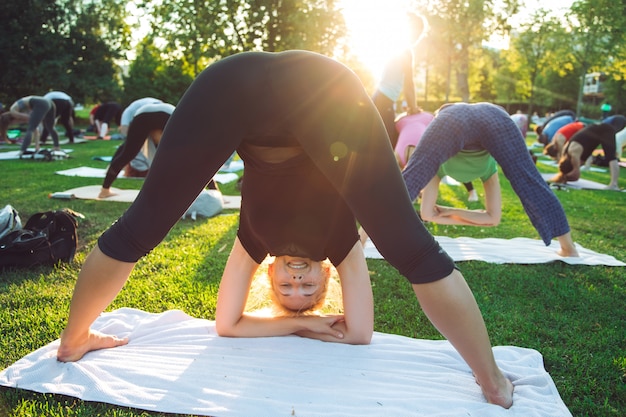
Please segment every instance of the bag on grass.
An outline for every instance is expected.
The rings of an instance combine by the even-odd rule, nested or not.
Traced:
[[[77,217],[85,217],[81,214],[68,209],[37,213],[30,217],[22,229],[14,231],[0,239],[0,267],[29,267],[37,265],[53,265],[59,262],[72,262],[77,246]]]
[[[22,228],[21,221],[17,211],[12,206],[7,204],[0,212],[0,239],[6,235],[14,231]]]

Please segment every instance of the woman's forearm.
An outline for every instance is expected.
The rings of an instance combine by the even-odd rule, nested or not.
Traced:
[[[473,226],[495,226],[500,222],[490,212],[483,210],[470,210],[441,206],[437,206],[438,214],[432,218],[433,222],[440,224],[468,225]]]

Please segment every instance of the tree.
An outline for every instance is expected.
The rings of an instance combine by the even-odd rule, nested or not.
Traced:
[[[439,32],[434,35],[446,40],[442,43],[447,46],[441,52],[449,56],[449,74],[453,70],[456,76],[456,83],[462,101],[470,101],[469,79],[470,75],[470,58],[472,50],[481,49],[483,41],[487,39],[489,34],[496,32],[505,32],[509,30],[507,17],[517,13],[519,6],[519,0],[505,0],[497,2],[493,0],[440,0],[421,4],[424,10],[428,10],[430,15],[435,15],[445,23]]]
[[[131,64],[127,75],[123,76],[124,94],[124,103],[129,103],[136,99],[144,97],[154,97],[175,105],[193,80],[193,77],[180,60],[168,60],[163,58],[150,35],[143,39],[137,47],[138,52],[136,58]]]
[[[553,15],[544,9],[540,9],[531,15],[529,22],[521,25],[519,34],[513,37],[512,43],[516,54],[516,58],[520,63],[520,67],[525,70],[518,73],[523,82],[528,85],[529,96],[528,97],[528,117],[530,118],[533,112],[536,92],[536,87],[539,75],[550,67],[553,62],[559,62],[555,56],[555,51],[560,44],[558,41],[563,38],[557,34],[562,33],[561,22]]]
[[[290,49],[306,49],[325,54],[332,55],[339,39],[344,35],[345,31],[343,19],[336,6],[336,0],[183,0],[175,2],[164,2],[144,6],[154,10],[155,21],[153,27],[154,32],[165,40],[165,53],[189,63],[195,77],[210,61],[243,51],[268,51],[272,52]]]
[[[117,85],[115,61],[128,44],[129,28],[124,24],[126,3],[119,0],[94,0],[86,3],[81,0],[27,0],[3,4],[3,23],[0,28],[0,99],[7,102],[26,95],[42,95],[52,89],[65,91],[78,100],[104,95],[116,90]]]
[[[574,2],[567,16],[570,28],[568,44],[573,46],[563,58],[577,65],[580,84],[577,103],[577,115],[580,115],[583,94],[584,76],[592,70],[599,70],[608,65],[613,57],[618,56],[620,46],[626,40],[625,33],[626,25],[625,6],[623,2],[608,0],[579,0]]]

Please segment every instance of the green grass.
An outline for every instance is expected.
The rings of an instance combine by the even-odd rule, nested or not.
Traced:
[[[625,416],[626,410],[626,267],[572,266],[561,263],[533,265],[497,265],[480,262],[464,262],[459,264],[480,305],[494,345],[513,345],[536,349],[544,356],[546,368],[552,377],[564,401],[574,416]],[[71,159],[49,163],[33,161],[1,161],[3,176],[0,186],[3,204],[11,204],[18,210],[23,222],[34,212],[69,207],[86,215],[79,225],[79,249],[75,263],[0,273],[0,367],[5,368],[32,351],[55,340],[64,326],[71,295],[80,265],[102,231],[122,214],[129,204],[92,201],[47,199],[48,193],[86,185],[98,184],[99,180],[55,175],[53,171],[86,165],[105,168],[106,163],[91,160],[92,156],[112,154],[119,142],[96,141],[85,144],[75,144]],[[133,307],[152,312],[180,309],[193,316],[213,319],[219,279],[236,232],[238,213],[231,211],[210,219],[179,221],[164,242],[138,264],[128,283],[110,308]],[[599,191],[555,191],[568,215],[575,241],[588,248],[625,261],[624,244],[626,225],[625,194]],[[419,338],[442,338],[421,311],[408,282],[383,260],[368,260],[375,299],[375,330]],[[82,402],[73,398],[0,388],[0,416],[161,416],[165,415],[103,404]],[[501,177],[504,210],[502,224],[496,228],[458,227],[427,224],[434,235],[509,238],[521,236],[539,239],[505,177]],[[463,187],[443,186],[442,203],[464,206],[466,197]],[[143,181],[122,179],[114,184],[121,188],[140,188]],[[584,178],[608,184],[608,173],[583,173]],[[237,194],[233,184],[221,188],[226,194]],[[626,170],[621,170],[620,187],[626,187]],[[471,208],[481,207],[480,203],[470,203]]]

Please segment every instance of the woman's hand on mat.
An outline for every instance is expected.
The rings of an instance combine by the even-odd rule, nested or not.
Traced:
[[[115,347],[125,345],[129,342],[128,338],[120,338],[116,336],[104,334],[94,330],[90,330],[86,337],[78,340],[71,340],[64,332],[61,336],[61,342],[57,352],[57,360],[63,362],[72,362],[77,361],[82,358],[85,354],[91,351]]]
[[[117,194],[111,191],[110,188],[102,188],[98,196],[98,198],[106,198],[117,195]]]

